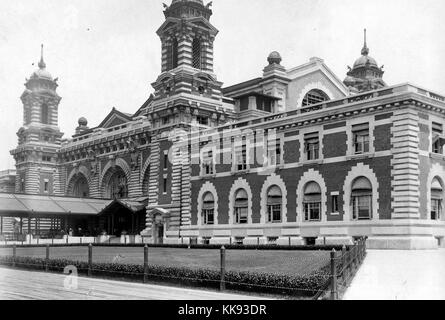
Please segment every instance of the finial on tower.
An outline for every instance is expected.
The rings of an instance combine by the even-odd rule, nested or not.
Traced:
[[[369,48],[367,46],[367,31],[365,27],[364,32],[364,46],[361,52],[362,55],[368,55],[369,53]]]
[[[46,67],[46,65],[43,58],[43,49],[44,45],[42,43],[41,45],[41,57],[40,61],[38,65],[40,69],[45,69]]]

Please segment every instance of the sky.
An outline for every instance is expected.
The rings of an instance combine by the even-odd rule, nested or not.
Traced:
[[[87,117],[90,127],[97,126],[113,107],[128,113],[135,113],[153,91],[151,86],[161,71],[161,46],[156,31],[164,21],[162,2],[170,4],[170,0],[0,0],[0,112],[0,170],[14,167],[14,161],[8,152],[17,146],[16,133],[22,125],[23,107],[20,100],[25,81],[36,70],[40,55],[40,44],[45,44],[44,56],[48,71],[59,78],[58,93],[62,98],[59,108],[59,126],[67,139],[73,135],[79,116]],[[367,28],[369,52],[385,70],[384,80],[390,85],[408,82],[445,94],[445,78],[440,70],[445,70],[445,37],[445,20],[443,16],[445,1],[440,0],[213,0],[211,23],[220,31],[215,41],[214,70],[218,77],[226,86],[261,76],[269,53],[276,50],[281,53],[284,67],[290,68],[306,63],[312,56],[320,57],[341,80],[345,78],[347,70],[359,56],[363,43],[363,29]]]

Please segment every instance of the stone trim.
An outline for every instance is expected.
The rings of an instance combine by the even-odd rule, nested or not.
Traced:
[[[343,210],[344,214],[343,221],[353,221],[352,218],[350,202],[352,188],[352,184],[355,179],[359,177],[363,177],[367,178],[370,182],[372,186],[372,221],[379,220],[379,184],[375,174],[373,170],[369,166],[359,162],[356,166],[352,167],[347,176],[343,185]]]
[[[238,225],[234,223],[234,213],[235,195],[236,191],[240,189],[244,189],[247,192],[248,196],[248,221],[247,225],[251,225],[252,223],[252,199],[253,195],[249,184],[246,180],[240,177],[233,183],[229,193],[229,225],[231,226]]]
[[[445,174],[445,170],[443,166],[437,163],[434,163],[431,168],[428,176],[426,188],[427,188],[426,194],[427,200],[427,206],[426,219],[424,220],[431,220],[431,186],[433,179],[437,177],[441,183],[442,187],[444,191],[443,190],[443,194],[445,200],[445,180],[444,182]],[[444,221],[444,213],[442,210],[442,216],[440,220]]]
[[[267,220],[266,218],[267,214],[267,193],[269,188],[275,185],[281,189],[282,195],[282,214],[281,212],[282,219],[282,223],[287,223],[287,190],[286,186],[284,182],[280,176],[273,173],[267,178],[263,185],[261,192],[261,218],[260,223],[265,224]]]
[[[217,191],[214,185],[210,182],[206,182],[201,188],[198,195],[198,209],[197,214],[198,222],[198,226],[204,226],[202,219],[202,218],[203,196],[208,192],[212,193],[213,196],[215,201],[214,210],[214,221],[215,221],[214,225],[218,225],[219,224],[218,215],[218,206],[219,200]]]
[[[304,192],[304,188],[308,182],[316,182],[320,186],[321,192],[321,222],[327,221],[327,188],[323,176],[317,171],[311,169],[308,171],[306,171],[300,179],[297,189],[297,207],[296,205],[297,222],[304,224],[310,224],[315,222],[304,221],[304,209],[303,204]]]

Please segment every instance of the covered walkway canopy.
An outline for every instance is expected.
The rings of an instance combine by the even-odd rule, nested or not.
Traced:
[[[28,234],[45,234],[59,230],[67,232],[71,230],[75,235],[94,234],[100,234],[104,232],[108,234],[119,235],[123,232],[135,234],[145,228],[145,208],[148,203],[148,197],[128,199],[109,199],[79,198],[59,196],[49,196],[22,194],[14,194],[0,193],[0,234],[11,231],[4,228],[6,221],[2,218],[20,218],[15,232],[22,234],[24,230],[28,230]]]
[[[77,198],[50,196],[46,196],[19,194],[0,194],[0,216],[15,217],[44,216],[84,215],[82,216],[92,215],[94,216],[98,214],[113,201],[111,200],[81,198]]]

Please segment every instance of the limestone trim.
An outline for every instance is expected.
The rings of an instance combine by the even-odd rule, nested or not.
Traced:
[[[203,196],[208,192],[209,192],[213,195],[215,203],[214,204],[214,225],[218,225],[219,224],[218,215],[218,202],[219,204],[218,194],[216,189],[214,185],[210,182],[206,182],[201,188],[198,195],[198,210],[197,214],[198,222],[198,226],[204,226],[202,216],[203,200]]]
[[[300,179],[297,189],[297,207],[296,205],[297,222],[304,224],[310,224],[314,222],[304,220],[304,207],[303,203],[304,195],[304,188],[308,182],[316,182],[320,186],[321,192],[321,222],[327,221],[327,188],[323,176],[317,171],[311,168],[308,172],[307,170]]]
[[[131,171],[130,167],[126,161],[121,158],[119,158],[115,160],[110,160],[104,167],[101,174],[99,181],[99,185],[101,192],[103,195],[105,191],[104,180],[107,176],[107,174],[109,179],[109,173],[114,167],[118,167],[124,171],[127,180],[127,184],[129,185],[131,181]]]
[[[298,101],[297,106],[298,108],[302,108],[302,106],[303,100],[307,93],[308,93],[312,90],[318,90],[322,91],[328,96],[330,100],[334,99],[334,95],[331,90],[322,83],[323,82],[317,81],[319,82],[313,82],[309,83],[302,89],[298,95]]]
[[[74,184],[79,174],[83,175],[85,177],[88,184],[89,189],[91,190],[91,182],[92,178],[89,170],[84,166],[80,166],[79,168],[75,167],[77,168],[72,169],[66,181],[66,195],[70,194],[73,190]]]
[[[364,177],[368,179],[372,186],[372,216],[371,220],[374,221],[379,220],[379,184],[376,176],[373,170],[369,166],[359,162],[356,166],[352,167],[345,179],[343,187],[343,203],[344,221],[352,221],[351,207],[350,203],[351,203],[352,184],[355,179],[360,177]]]
[[[427,200],[427,206],[426,219],[424,220],[431,220],[431,188],[432,182],[434,178],[438,178],[438,179],[442,186],[443,192],[443,199],[445,199],[445,184],[444,180],[445,176],[445,170],[443,166],[437,163],[433,164],[428,176],[426,188],[427,188],[426,194]],[[444,212],[442,209],[442,215],[439,220],[444,220]]]
[[[244,179],[240,177],[233,183],[229,193],[229,226],[238,225],[234,223],[234,214],[235,196],[236,192],[240,189],[244,189],[246,192],[248,196],[248,221],[247,225],[251,225],[252,223],[252,197],[253,197],[251,189],[249,183]]]
[[[364,124],[366,123],[369,124],[369,151],[358,155],[375,154],[375,133],[374,135],[375,127],[375,116],[367,116],[369,117],[358,118],[349,120],[346,125],[347,143],[347,156],[352,156],[356,155],[354,148],[353,129],[353,125]],[[378,124],[381,125],[381,123]]]
[[[263,185],[261,192],[261,218],[260,223],[265,224],[267,220],[266,218],[268,213],[267,203],[268,193],[269,188],[276,185],[281,189],[282,195],[282,200],[281,223],[287,223],[287,190],[286,186],[284,182],[280,176],[275,174],[271,174],[266,180]],[[272,224],[271,222],[267,224]]]

